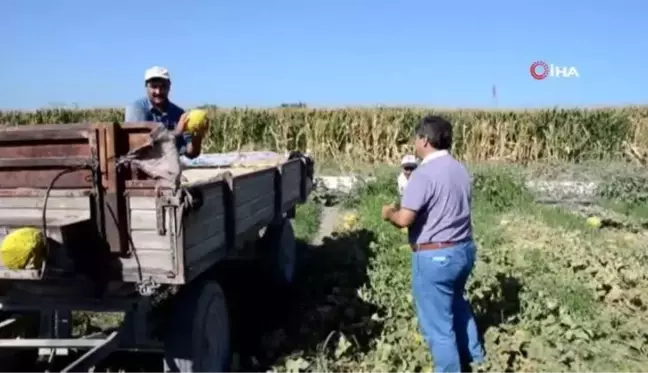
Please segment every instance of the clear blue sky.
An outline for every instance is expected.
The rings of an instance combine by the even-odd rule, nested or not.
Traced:
[[[55,105],[102,106],[123,106],[143,94],[143,71],[152,64],[168,67],[173,79],[172,100],[186,107],[208,103],[223,106],[276,106],[283,102],[303,101],[310,106],[417,105],[444,107],[493,107],[492,84],[496,84],[499,107],[577,106],[643,104],[648,102],[648,0],[439,1],[435,0],[175,0],[119,0],[103,1],[81,0],[1,0],[0,7],[1,68],[0,73],[0,108],[35,108]],[[581,78],[533,80],[528,69],[534,60],[577,68]]]

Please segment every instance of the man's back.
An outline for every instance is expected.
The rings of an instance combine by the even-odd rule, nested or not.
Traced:
[[[440,242],[454,242],[472,237],[471,216],[471,178],[464,166],[450,155],[446,154],[429,160],[420,165],[411,177],[405,194],[417,194],[423,198],[414,223],[410,228],[410,240],[412,244],[415,238],[417,243]],[[403,207],[408,208],[407,204],[414,205],[405,197],[403,201]]]

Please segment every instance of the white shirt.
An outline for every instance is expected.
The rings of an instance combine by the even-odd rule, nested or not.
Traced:
[[[398,177],[397,180],[399,194],[402,196],[406,186],[407,186],[408,179],[406,178],[405,174],[401,172]]]

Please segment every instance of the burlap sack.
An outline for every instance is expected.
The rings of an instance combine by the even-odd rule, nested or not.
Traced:
[[[176,139],[174,134],[162,126],[160,126],[150,132],[150,141],[146,144],[138,148],[132,150],[120,160],[124,163],[129,163],[135,166],[150,177],[158,181],[158,186],[175,190],[180,186],[181,168],[179,156],[176,146]]]

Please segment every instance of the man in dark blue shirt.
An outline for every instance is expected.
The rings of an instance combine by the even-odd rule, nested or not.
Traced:
[[[165,127],[176,134],[176,144],[179,154],[190,158],[194,158],[200,155],[204,132],[198,133],[193,135],[185,131],[187,121],[187,117],[183,109],[171,102],[168,97],[171,85],[171,81],[168,69],[156,66],[145,71],[145,84],[147,97],[137,100],[126,108],[124,122],[137,122],[150,121],[159,123]]]

